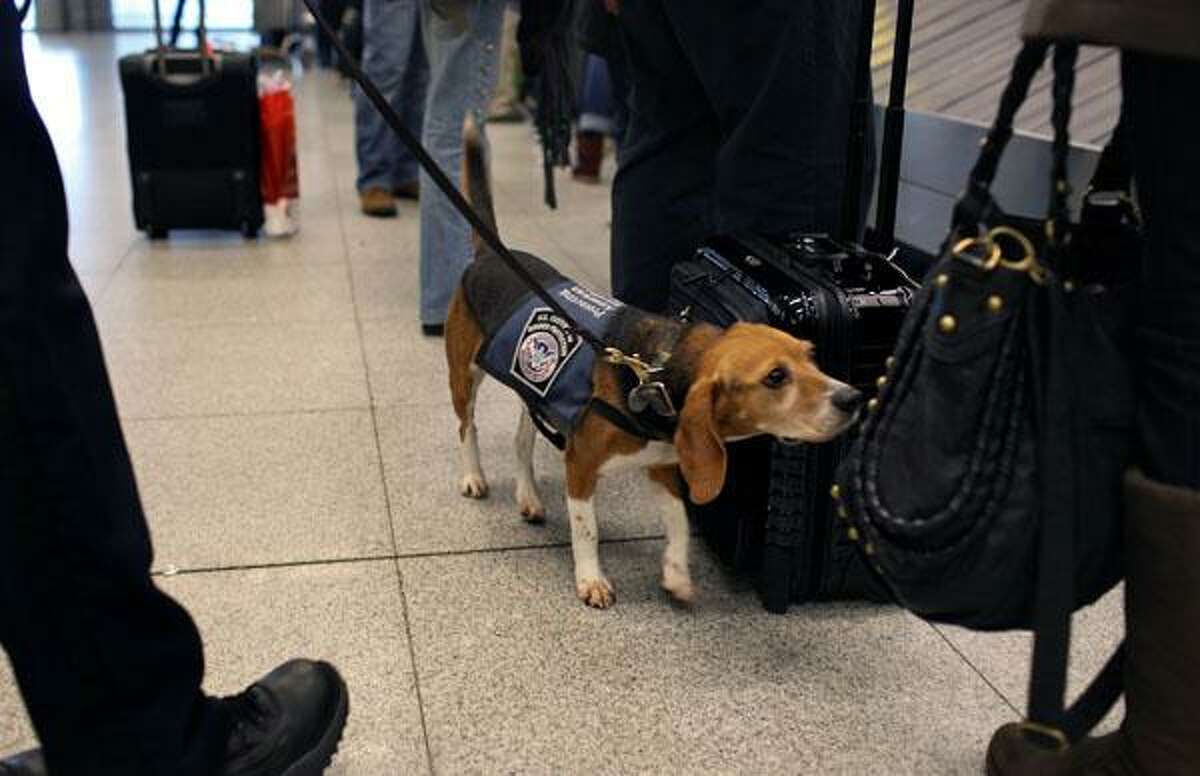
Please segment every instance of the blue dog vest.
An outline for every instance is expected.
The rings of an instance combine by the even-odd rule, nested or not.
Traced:
[[[463,286],[467,302],[483,328],[484,338],[477,361],[484,371],[516,391],[541,419],[549,422],[560,433],[569,436],[590,404],[593,389],[592,376],[597,353],[557,314],[494,257],[483,256],[470,265],[464,275]],[[530,254],[514,251],[519,260],[581,326],[604,341],[624,305],[573,282]]]

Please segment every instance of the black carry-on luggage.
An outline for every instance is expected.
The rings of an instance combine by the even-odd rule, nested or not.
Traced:
[[[259,182],[259,115],[256,60],[252,54],[208,51],[205,24],[205,3],[201,1],[197,50],[179,50],[164,46],[158,0],[155,1],[156,48],[120,58],[119,71],[125,100],[128,154],[131,168],[134,215],[137,228],[157,238],[174,228],[234,229],[252,238],[264,222]]]
[[[906,68],[913,0],[900,0],[891,95],[885,121],[876,227],[866,235],[870,251],[855,242],[860,223],[872,103],[868,72],[875,2],[867,0],[864,6],[847,188],[842,238],[802,233],[783,239],[766,239],[752,235],[728,235],[710,239],[689,259],[673,268],[670,301],[672,313],[724,325],[745,321],[770,324],[815,343],[816,358],[823,371],[873,395],[917,285],[886,254],[892,250]],[[721,495],[707,506],[688,505],[690,517],[724,562],[738,571],[755,575],[763,606],[773,612],[785,612],[790,603],[845,598],[888,599],[885,591],[863,562],[836,515],[830,493],[835,471],[847,445],[845,438],[819,445],[788,446],[767,437],[730,444],[726,485]]]

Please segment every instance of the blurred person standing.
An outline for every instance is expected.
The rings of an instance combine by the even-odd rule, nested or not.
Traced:
[[[254,0],[253,7],[253,19],[255,31],[259,33],[263,46],[279,47],[290,30],[294,28],[295,12],[294,0]]]
[[[365,0],[363,22],[363,70],[401,117],[414,136],[421,134],[429,72],[421,31],[420,0]],[[375,217],[392,217],[397,214],[396,197],[417,199],[419,190],[417,161],[358,86],[354,86],[356,147],[358,170],[357,186],[362,213]]]

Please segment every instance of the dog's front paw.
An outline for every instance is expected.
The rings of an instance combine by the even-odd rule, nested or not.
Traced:
[[[682,604],[689,605],[695,600],[695,588],[691,580],[686,576],[682,576],[665,568],[661,585],[664,590],[668,592],[675,601]]]
[[[488,485],[484,477],[479,474],[467,474],[462,477],[460,484],[460,492],[465,497],[475,499],[484,499],[488,494]]]
[[[546,511],[536,491],[531,489],[527,489],[518,485],[517,492],[517,500],[521,516],[529,523],[540,523],[544,521],[546,516]]]
[[[615,594],[611,584],[607,579],[601,578],[599,579],[585,579],[577,582],[577,595],[587,606],[600,609],[607,609],[615,603]]]

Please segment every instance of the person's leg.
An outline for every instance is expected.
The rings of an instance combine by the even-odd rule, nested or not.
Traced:
[[[412,43],[409,49],[409,57],[400,94],[404,109],[401,113],[407,128],[414,137],[421,137],[429,78],[429,66],[424,46],[420,20],[419,1],[411,0],[413,6],[410,31]],[[412,198],[418,197],[419,163],[406,145],[397,141],[397,154],[393,177],[393,188],[397,195]]]
[[[1195,187],[1200,177],[1200,143],[1196,143],[1196,128],[1200,121],[1200,105],[1180,95],[1194,94],[1200,81],[1200,64],[1126,52],[1123,73],[1137,195],[1144,218],[1146,241],[1142,281],[1141,322],[1138,333],[1139,375],[1139,464],[1148,477],[1173,485],[1200,490],[1200,198]]]
[[[328,68],[333,66],[334,60],[334,54],[332,44],[322,28],[319,25],[316,29],[316,37],[318,56],[318,63],[321,67]],[[344,6],[340,0],[321,0],[319,7],[321,13],[336,33],[340,26],[341,12]]]
[[[8,655],[51,773],[61,776],[136,776],[181,775],[310,773],[328,763],[342,734],[348,708],[348,692],[336,669],[325,663],[291,660],[232,699],[209,699],[199,690],[205,665],[199,635],[187,612],[158,589],[149,576],[152,550],[89,304],[67,258],[67,215],[63,182],[51,142],[30,95],[23,62],[18,19],[11,1],[0,0],[0,103],[9,108],[0,115],[0,167],[6,174],[0,193],[0,643]],[[42,774],[40,751],[0,760],[0,772]]]
[[[421,0],[422,31],[431,70],[421,142],[453,182],[460,178],[463,152],[463,124],[468,113],[474,114],[483,133],[483,114],[494,89],[504,0],[455,0],[435,4],[440,9],[448,9],[447,15],[439,15],[429,0]],[[420,279],[421,291],[420,313],[422,325],[439,326],[444,322],[450,298],[473,253],[469,225],[423,171],[421,175]]]
[[[612,291],[618,299],[650,311],[662,311],[666,306],[671,265],[687,257],[712,230],[712,191],[715,181],[715,159],[720,143],[719,125],[702,87],[675,36],[665,12],[663,0],[625,0],[618,18],[631,83],[630,118],[613,185],[611,268]]]
[[[500,56],[496,92],[488,108],[488,121],[501,122],[520,121],[524,116],[519,102],[518,91],[518,81],[520,70],[520,58],[517,40],[517,31],[520,15],[517,5],[513,3],[507,3],[504,13],[500,46]]]
[[[408,94],[406,89],[422,82],[423,72],[410,73],[414,63],[422,64],[418,25],[418,0],[365,0],[363,70],[410,127],[419,127],[422,110],[418,95]],[[407,168],[407,174],[413,177],[412,159],[381,115],[359,87],[354,87],[356,144],[358,167],[357,189],[362,197],[370,190],[385,191],[389,200],[402,166]]]
[[[851,109],[854,93],[854,67],[860,4],[841,0],[761,0],[696,4],[672,0],[664,4],[674,32],[716,112],[723,140],[717,160],[716,227],[722,231],[752,230],[770,234],[801,230],[837,233],[841,220]]]
[[[583,80],[579,102],[579,117],[576,134],[576,162],[572,170],[574,178],[589,182],[598,182],[603,158],[604,139],[613,133],[614,128],[612,116],[612,88],[605,59],[590,53],[585,55]]]
[[[579,125],[581,131],[595,132],[607,135],[612,133],[612,86],[606,61],[598,55],[589,53],[585,55],[583,84],[580,91],[579,108],[580,116]]]
[[[231,727],[223,709],[200,694],[204,656],[196,629],[186,612],[155,587],[149,576],[151,545],[119,425],[89,305],[67,260],[65,199],[54,151],[27,89],[13,5],[0,1],[0,102],[9,107],[0,117],[0,169],[5,169],[5,184],[0,189],[0,635],[53,774],[214,773]]]

